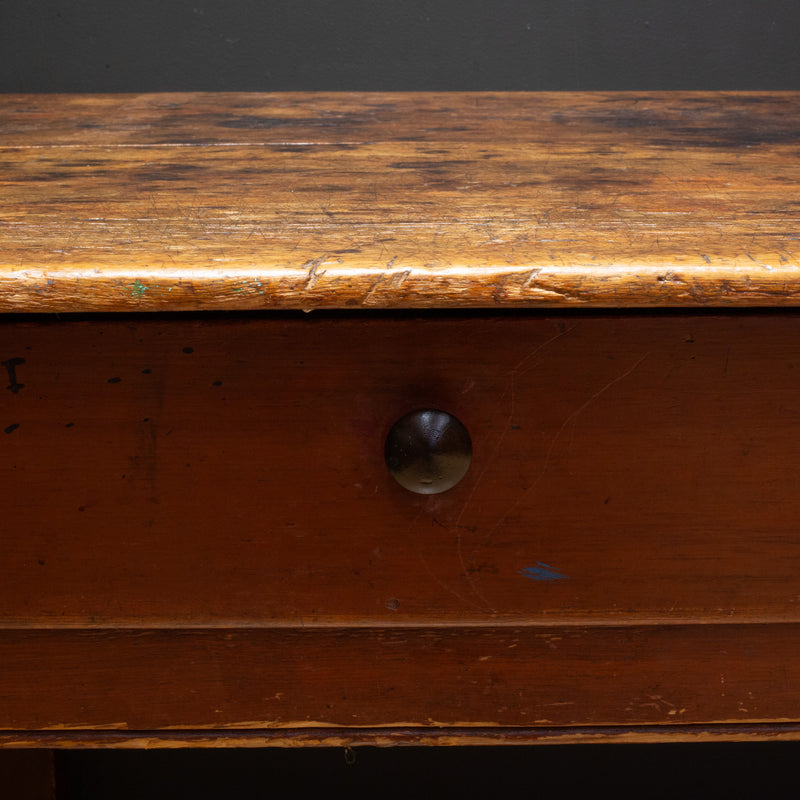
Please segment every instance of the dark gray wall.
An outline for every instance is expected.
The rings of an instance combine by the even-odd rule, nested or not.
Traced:
[[[192,0],[0,0],[0,92],[210,90],[407,90],[746,89],[800,89],[800,2],[793,0]]]

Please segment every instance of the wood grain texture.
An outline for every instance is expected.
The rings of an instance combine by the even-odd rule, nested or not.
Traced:
[[[8,321],[0,326],[0,359],[8,372],[0,390],[0,482],[5,534],[0,540],[0,627],[347,627],[615,625],[800,621],[800,496],[796,488],[800,451],[800,342],[796,313],[774,314],[597,314],[352,318],[342,315],[220,318],[114,316],[90,320]],[[473,437],[473,462],[463,482],[444,494],[426,497],[409,493],[393,480],[383,460],[383,443],[394,420],[416,407],[444,408],[462,420]]]
[[[7,311],[437,307],[798,305],[798,274],[800,93],[670,93],[292,94],[188,94],[89,96],[0,96],[0,309]]]
[[[132,631],[0,631],[0,730],[13,731],[116,730],[120,732],[159,730],[255,731],[306,728],[399,728],[475,728],[761,723],[799,723],[800,712],[800,630],[797,625],[700,625],[609,628],[424,629]]]
[[[260,748],[332,747],[453,746],[580,744],[662,744],[666,743],[783,742],[800,740],[800,723],[730,723],[726,724],[692,725],[670,724],[622,726],[507,727],[503,726],[483,727],[342,727],[205,730],[149,730],[127,731],[102,729],[57,731],[0,731],[0,748],[103,749]]]

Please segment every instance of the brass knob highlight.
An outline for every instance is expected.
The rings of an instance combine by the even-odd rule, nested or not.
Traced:
[[[385,443],[385,460],[390,472],[402,487],[419,494],[436,494],[446,491],[456,485],[465,475],[471,462],[472,446],[468,431],[456,417],[438,409],[418,409],[403,416],[392,426]]]

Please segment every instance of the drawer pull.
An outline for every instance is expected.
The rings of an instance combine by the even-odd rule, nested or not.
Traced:
[[[468,431],[456,417],[438,409],[418,409],[403,416],[392,427],[385,442],[385,458],[389,471],[401,486],[413,492],[421,494],[438,494],[455,486],[464,476],[469,468],[472,452],[471,440]]]

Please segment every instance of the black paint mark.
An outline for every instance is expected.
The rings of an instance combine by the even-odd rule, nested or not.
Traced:
[[[220,386],[222,385],[222,381],[221,380],[217,380],[212,383],[213,386]]]
[[[676,115],[665,114],[653,109],[642,109],[585,118],[590,122],[605,127],[640,130],[648,138],[651,146],[674,148],[678,143],[687,147],[722,149],[732,149],[783,144],[795,144],[800,138],[800,132],[793,123],[791,117],[785,120],[775,116],[768,119],[753,120],[750,116],[739,110],[712,112],[698,112],[687,109]],[[556,114],[552,118],[555,123],[566,123],[571,122],[570,115]]]
[[[474,165],[473,161],[466,159],[432,159],[428,160],[418,160],[391,162],[386,165],[388,168],[399,169],[423,170],[430,169],[440,169],[455,166],[467,166]]]
[[[184,347],[183,349],[183,353],[188,354],[192,354],[194,351],[192,347]]]
[[[119,383],[122,379],[119,377],[114,377],[109,379],[108,378],[108,383],[113,384]]]
[[[473,564],[467,568],[466,573],[470,575],[481,574],[498,574],[499,570],[497,566],[487,563],[480,564]]]
[[[335,114],[323,114],[316,117],[272,117],[250,114],[228,115],[209,115],[210,122],[224,128],[259,130],[270,129],[281,127],[292,128],[335,128],[339,135],[347,136],[348,129],[366,124],[371,121],[371,115],[367,115],[352,113],[339,113]]]
[[[2,362],[2,366],[6,368],[8,372],[10,385],[6,388],[16,395],[26,384],[18,383],[16,375],[16,367],[25,363],[25,358],[15,357]]]
[[[299,122],[296,118],[268,117],[242,114],[238,116],[219,117],[215,123],[221,127],[237,129],[267,129],[279,127],[289,127],[296,126]]]
[[[133,177],[144,181],[177,181],[190,179],[199,172],[208,169],[200,164],[182,164],[168,163],[160,165],[154,169],[147,169],[133,172]],[[93,172],[93,175],[98,173]]]
[[[513,424],[509,427],[513,430],[520,430],[522,426]]]
[[[142,370],[142,374],[151,374],[152,370],[148,368]]]
[[[74,422],[70,422],[65,425],[66,428],[70,428],[74,426],[75,423]]]
[[[41,566],[44,566],[46,563],[47,562],[43,559],[38,559],[37,563]]]
[[[8,426],[4,429],[5,434],[10,434],[15,431],[19,427],[19,423],[15,423]]]

